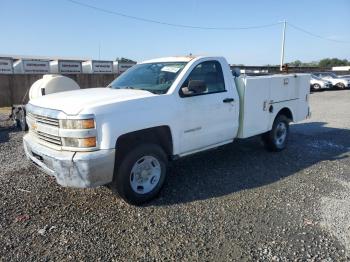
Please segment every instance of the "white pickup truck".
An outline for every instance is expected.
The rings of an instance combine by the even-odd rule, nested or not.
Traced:
[[[168,161],[181,157],[230,143],[236,138],[245,138],[261,135],[268,150],[279,151],[285,149],[289,132],[289,123],[303,120],[310,115],[308,99],[310,74],[286,74],[256,77],[233,76],[228,63],[221,57],[168,57],[143,62],[134,66],[105,88],[84,89],[47,95],[32,100],[26,105],[29,131],[23,138],[24,146],[27,157],[48,174],[55,176],[59,185],[82,188],[108,185],[125,200],[132,204],[140,204],[154,198],[161,189],[166,177]]]

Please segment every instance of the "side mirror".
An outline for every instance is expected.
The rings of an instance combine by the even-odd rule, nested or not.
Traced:
[[[236,68],[238,67],[232,69],[232,75],[235,77],[239,77],[240,75],[240,68]]]
[[[188,84],[188,87],[184,87],[181,89],[183,94],[186,95],[193,95],[200,94],[204,93],[207,89],[205,82],[202,80],[190,80]]]

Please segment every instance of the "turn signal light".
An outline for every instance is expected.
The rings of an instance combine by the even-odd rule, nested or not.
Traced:
[[[63,138],[62,139],[62,145],[66,147],[87,148],[96,147],[96,137],[79,138],[75,138],[65,137]]]
[[[79,140],[81,140],[80,146],[83,147],[96,147],[96,137],[91,137],[87,138],[83,138]]]

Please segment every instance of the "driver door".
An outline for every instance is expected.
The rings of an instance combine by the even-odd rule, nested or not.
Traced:
[[[180,150],[181,154],[186,154],[194,151],[198,151],[221,144],[232,141],[237,128],[236,101],[234,101],[233,87],[225,83],[222,67],[219,61],[212,60],[200,63],[196,65],[182,85],[180,89],[180,103],[182,122],[180,133]],[[190,80],[204,81],[205,85],[205,91],[201,93],[185,95],[181,90],[188,87]]]

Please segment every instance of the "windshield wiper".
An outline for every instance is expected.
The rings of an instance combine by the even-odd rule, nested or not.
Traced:
[[[114,89],[127,89],[138,90],[147,91],[154,94],[164,94],[164,91],[156,89],[146,89],[138,88],[130,86],[116,87],[114,87],[110,85],[108,86],[106,86]]]
[[[113,85],[108,85],[107,87],[115,89],[129,89],[140,90],[140,89],[130,86],[116,87],[111,86]]]

